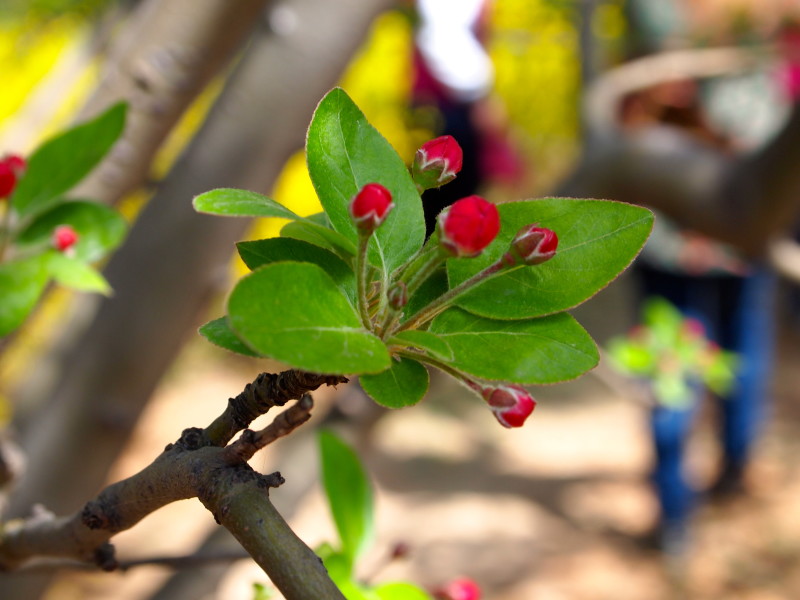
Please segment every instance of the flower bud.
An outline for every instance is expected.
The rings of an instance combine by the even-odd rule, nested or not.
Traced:
[[[406,284],[401,281],[397,281],[388,289],[387,296],[388,302],[391,308],[395,310],[400,310],[408,303],[408,292]]]
[[[558,244],[558,238],[555,232],[546,228],[540,227],[536,224],[526,226],[519,230],[512,242],[510,253],[517,260],[527,265],[536,265],[547,261],[555,255]]]
[[[500,228],[499,213],[495,205],[478,196],[473,195],[460,199],[440,213],[437,219],[439,232],[440,244],[447,252],[456,257],[473,257],[479,255],[496,237]]]
[[[21,157],[17,155],[8,155],[0,161],[0,199],[9,198],[12,194],[18,181],[24,172],[26,165],[25,160]]]
[[[537,403],[523,387],[515,385],[501,385],[497,387],[487,387],[482,390],[483,397],[489,405],[496,418],[506,428],[521,427],[533,411]]]
[[[360,231],[371,233],[382,224],[394,206],[391,194],[384,186],[376,183],[368,183],[362,187],[353,199],[349,208],[350,214]]]
[[[438,600],[480,600],[481,596],[481,592],[480,588],[473,580],[466,578],[461,578],[452,581],[446,585],[434,591],[434,597]]]
[[[77,232],[69,225],[58,225],[55,229],[52,236],[52,244],[54,248],[61,252],[66,252],[76,244],[79,238]]]
[[[452,136],[445,135],[426,142],[417,150],[412,167],[412,175],[415,182],[422,190],[439,187],[453,180],[462,167],[463,155],[462,149]]]

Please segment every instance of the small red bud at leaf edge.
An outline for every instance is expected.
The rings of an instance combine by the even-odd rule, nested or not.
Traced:
[[[76,244],[79,238],[77,232],[69,225],[60,225],[55,228],[52,237],[52,243],[54,248],[60,252],[66,252]]]
[[[349,210],[350,214],[358,228],[365,232],[371,233],[382,224],[394,206],[391,193],[383,186],[377,183],[368,183],[362,187],[350,203]]]

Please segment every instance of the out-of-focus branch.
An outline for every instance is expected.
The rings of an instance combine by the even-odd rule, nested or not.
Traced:
[[[148,0],[142,3],[110,53],[100,84],[83,109],[80,118],[85,119],[101,111],[116,101],[127,100],[130,104],[124,134],[109,155],[73,192],[75,196],[92,198],[102,202],[113,203],[142,184],[146,179],[154,154],[189,104],[214,76],[224,67],[252,30],[268,0]]]
[[[586,107],[589,129],[584,153],[576,169],[558,188],[561,195],[602,197],[645,205],[661,211],[683,225],[735,246],[750,256],[764,255],[769,240],[792,225],[800,209],[800,170],[795,168],[800,161],[800,105],[795,105],[781,131],[761,148],[733,157],[701,144],[676,127],[654,126],[630,132],[622,131],[617,123],[620,100],[628,93],[670,80],[716,76],[753,67],[763,60],[763,50],[725,49],[712,50],[686,50],[633,61],[600,77],[587,96]]]
[[[670,81],[705,78],[742,72],[764,63],[766,47],[725,47],[720,48],[676,50],[649,56],[626,63],[603,74],[588,89],[584,99],[584,113],[592,133],[601,135],[617,129],[619,100],[628,94]]]
[[[293,393],[303,393],[300,402],[278,416],[271,426],[256,434],[246,432],[241,439],[227,447],[210,443],[208,430],[193,428],[185,430],[177,442],[169,445],[153,462],[134,476],[109,486],[72,516],[59,518],[47,513],[6,523],[0,536],[0,569],[13,570],[35,557],[55,557],[75,560],[107,570],[115,570],[118,566],[110,540],[115,534],[130,528],[156,509],[177,500],[197,497],[214,515],[216,520],[231,531],[257,563],[261,566],[288,600],[310,598],[343,598],[329,578],[319,559],[292,531],[268,500],[268,489],[283,484],[283,478],[277,473],[265,476],[253,471],[245,462],[257,449],[290,432],[309,418],[312,404],[307,392],[318,387],[325,378],[306,374],[311,386],[299,384],[304,374],[288,371],[266,378],[262,375],[248,387],[264,389],[258,382],[270,381],[277,398],[261,398],[262,414],[272,406],[286,402]]]

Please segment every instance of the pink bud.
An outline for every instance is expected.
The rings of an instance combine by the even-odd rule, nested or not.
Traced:
[[[426,142],[417,150],[412,168],[413,179],[421,189],[437,188],[453,180],[462,167],[463,153],[459,143],[451,136],[445,135]]]
[[[0,162],[0,199],[6,198],[10,197],[14,190],[19,179],[24,172],[26,165],[25,160],[21,157],[17,155],[6,155]]]
[[[408,292],[406,284],[401,281],[397,281],[388,289],[387,296],[388,302],[391,307],[396,310],[402,309],[408,303]]]
[[[466,578],[461,578],[452,581],[443,587],[434,591],[434,597],[438,600],[480,600],[481,596],[481,592],[480,588],[473,580]]]
[[[54,248],[61,252],[66,252],[76,244],[79,238],[77,232],[69,225],[60,225],[55,228],[52,237],[52,243]]]
[[[512,242],[511,247],[511,254],[518,260],[527,265],[535,265],[540,264],[550,259],[555,255],[558,244],[558,238],[555,232],[546,228],[540,227],[536,224],[526,226],[519,230]]]
[[[501,385],[497,387],[487,387],[482,390],[482,395],[489,405],[496,418],[506,428],[521,427],[533,411],[537,403],[523,387],[515,385]]]
[[[474,195],[459,200],[441,212],[437,219],[441,246],[452,255],[459,257],[473,257],[479,255],[496,237],[500,228],[499,213],[495,205],[478,196]]]
[[[368,183],[362,187],[353,199],[349,208],[350,213],[358,228],[364,232],[371,233],[382,224],[394,206],[391,193],[383,186],[377,183]]]

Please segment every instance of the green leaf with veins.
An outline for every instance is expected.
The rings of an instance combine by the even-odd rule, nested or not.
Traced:
[[[229,322],[236,335],[255,351],[298,368],[325,374],[371,373],[383,371],[391,365],[388,350],[381,340],[363,327],[356,311],[334,280],[320,267],[311,263],[277,262],[259,268],[239,281],[228,300]]]
[[[523,319],[556,313],[578,305],[602,289],[629,265],[641,249],[652,228],[653,214],[645,208],[611,201],[559,198],[504,203],[498,206],[501,218],[501,231],[493,243],[478,258],[449,260],[447,265],[450,287],[454,287],[499,259],[508,249],[515,234],[524,226],[535,223],[554,230],[560,239],[555,258],[540,265],[518,267],[491,278],[455,299],[457,305],[475,314],[498,319]]]
[[[430,330],[446,341],[452,350],[454,357],[449,363],[457,369],[484,379],[506,381],[523,384],[547,384],[569,380],[577,377],[595,366],[599,358],[597,347],[586,331],[567,312],[541,318],[525,320],[494,320],[471,314],[454,307],[435,318],[431,324]]]
[[[429,377],[427,369],[420,363],[407,357],[403,357],[398,359],[394,359],[390,368],[380,373],[369,375],[365,374],[360,377],[361,386],[368,395],[380,405],[390,408],[400,408],[416,404],[422,399],[427,391],[429,383]]]
[[[358,234],[348,211],[350,201],[364,184],[375,182],[383,185],[391,192],[395,206],[386,220],[370,239],[370,261],[389,273],[412,257],[423,244],[425,231],[421,200],[405,164],[388,142],[366,119],[363,114],[342,89],[336,88],[326,95],[316,109],[308,132],[306,148],[309,172],[315,189],[333,228],[356,245]]]

